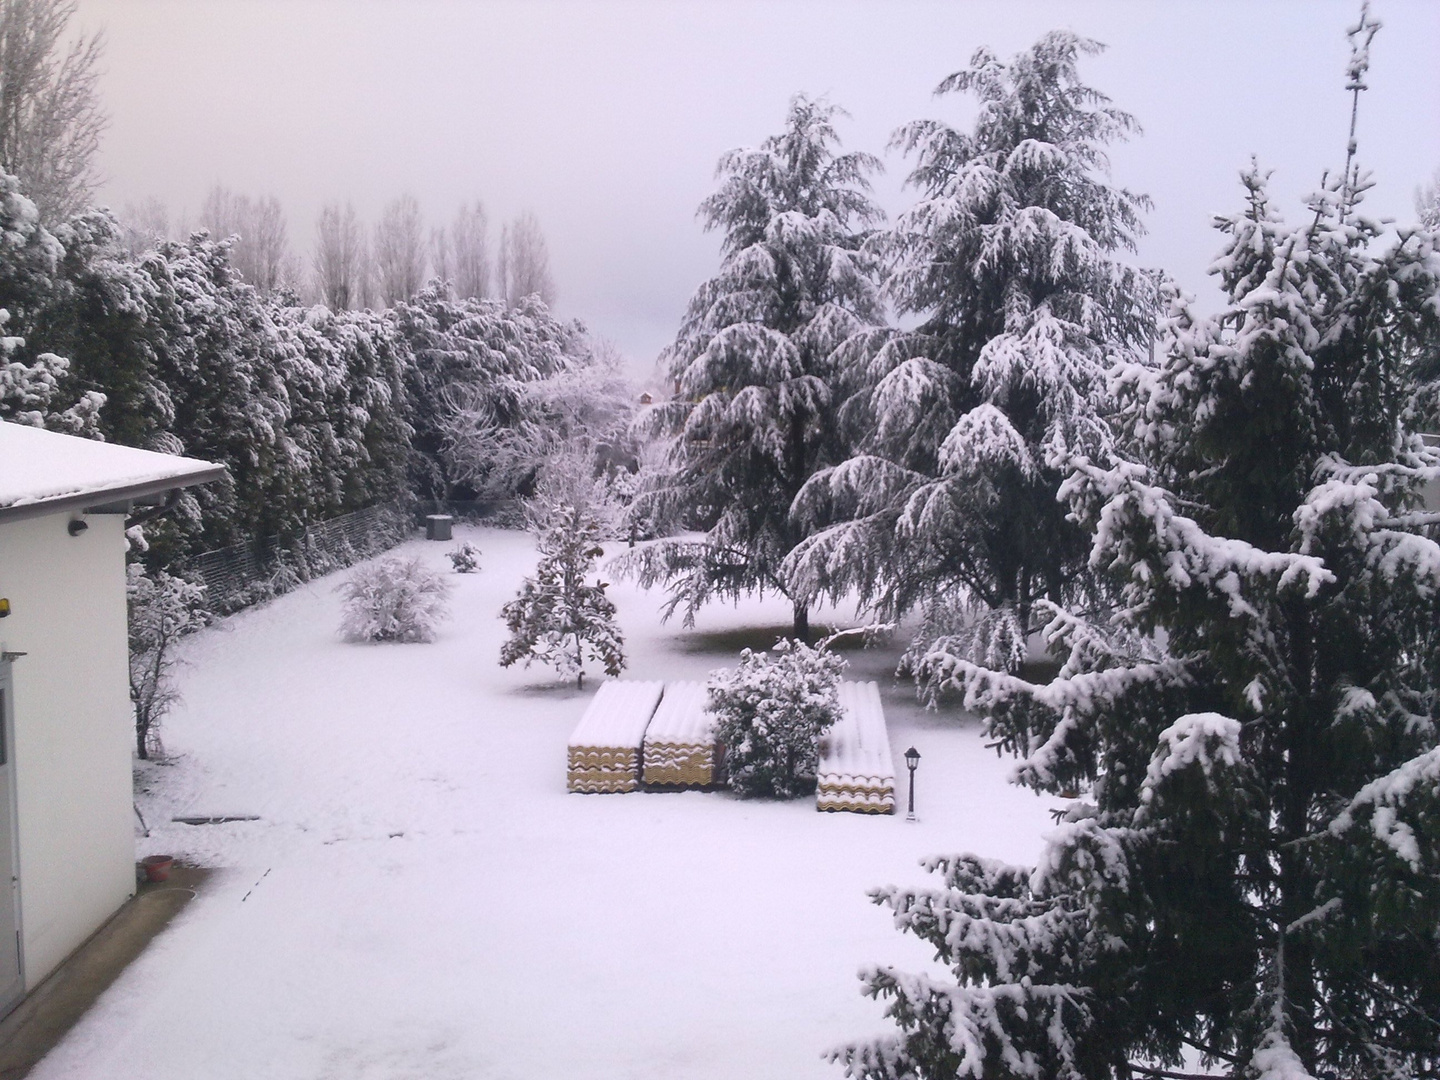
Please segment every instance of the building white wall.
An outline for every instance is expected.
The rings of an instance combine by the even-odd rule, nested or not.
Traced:
[[[11,600],[11,615],[0,620],[0,649],[27,653],[13,663],[14,752],[23,958],[27,993],[92,933],[135,891],[132,779],[133,720],[128,691],[123,515],[86,515],[87,530],[74,538],[67,533],[70,512],[14,521],[0,520],[0,596]]]

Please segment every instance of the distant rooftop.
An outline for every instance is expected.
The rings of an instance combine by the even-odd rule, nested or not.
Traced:
[[[223,465],[82,438],[0,420],[0,519],[32,516],[43,513],[144,499],[171,490],[221,478],[226,471]]]

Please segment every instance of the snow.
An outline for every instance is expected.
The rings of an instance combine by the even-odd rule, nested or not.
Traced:
[[[529,536],[459,528],[487,553],[481,573],[454,576],[453,615],[431,644],[348,644],[335,635],[342,603],[333,574],[185,640],[180,702],[162,730],[175,763],[148,768],[139,806],[153,830],[136,854],[173,853],[223,868],[32,1074],[32,1080],[233,1080],[583,1077],[587,1080],[709,1080],[739,1076],[835,1079],[840,1071],[820,1058],[824,1049],[889,1028],[878,1004],[859,995],[858,968],[877,963],[925,971],[932,953],[866,898],[871,887],[921,882],[921,857],[966,849],[1009,862],[1034,862],[1057,802],[1011,786],[974,718],[923,711],[910,686],[890,679],[894,653],[849,651],[851,678],[879,680],[894,747],[918,747],[917,824],[896,816],[817,814],[813,801],[742,801],[719,791],[583,796],[565,793],[566,740],[595,693],[496,662],[505,630],[496,614],[536,562]],[[703,680],[710,669],[734,664],[741,643],[763,649],[791,619],[781,599],[702,609],[694,633],[658,624],[659,594],[612,584],[636,680]],[[444,569],[449,544],[414,541],[396,552]],[[171,825],[171,817],[258,813],[261,820],[202,826]]]
[[[212,463],[82,438],[0,420],[0,509],[88,495],[98,496],[134,487],[173,480],[188,483],[217,475],[220,468]]]
[[[838,688],[842,716],[819,740],[817,807],[823,810],[851,810],[874,813],[893,813],[895,808],[895,772],[878,685],[874,682],[843,681]]]
[[[1212,712],[1184,714],[1161,733],[1157,749],[1148,767],[1141,794],[1142,802],[1149,802],[1155,789],[1172,773],[1198,764],[1208,779],[1218,763],[1232,768],[1241,762],[1240,741],[1242,726],[1238,720]]]
[[[1398,768],[1362,787],[1344,811],[1331,822],[1328,832],[1338,837],[1355,825],[1357,817],[1370,810],[1370,827],[1376,839],[1389,847],[1416,872],[1420,873],[1421,855],[1419,842],[1412,827],[1397,816],[1418,791],[1440,792],[1440,746],[1411,759]]]
[[[665,684],[664,694],[646,732],[647,746],[651,741],[684,744],[696,744],[712,742],[714,737],[715,717],[706,710],[707,692],[703,683],[691,681],[676,681]]]
[[[601,685],[567,744],[574,749],[594,747],[640,749],[648,726],[664,689],[663,683],[656,681],[608,680]]]

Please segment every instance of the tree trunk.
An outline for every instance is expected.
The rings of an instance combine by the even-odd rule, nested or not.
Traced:
[[[794,638],[810,645],[810,629],[808,617],[808,605],[797,600],[793,602],[793,625],[792,634]]]
[[[148,724],[141,724],[137,718],[136,729],[136,735],[137,755],[140,760],[148,760],[148,752],[146,744],[146,736],[148,732]]]

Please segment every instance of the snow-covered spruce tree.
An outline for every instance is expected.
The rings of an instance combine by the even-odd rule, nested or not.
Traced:
[[[172,680],[177,662],[174,651],[180,637],[205,625],[204,587],[162,571],[147,573],[139,564],[131,563],[127,568],[127,582],[130,695],[134,709],[137,756],[143,760],[159,749],[158,728],[161,719],[179,697]]]
[[[807,637],[809,596],[794,589],[781,563],[806,533],[789,512],[793,500],[813,472],[841,459],[834,409],[840,397],[838,348],[847,340],[883,317],[872,259],[862,248],[864,230],[881,216],[867,196],[867,175],[879,165],[869,154],[837,154],[836,107],[800,96],[792,100],[784,132],[751,149],[733,150],[719,160],[720,189],[700,206],[706,228],[724,231],[722,267],[692,298],[676,340],[662,356],[678,389],[675,397],[650,411],[657,431],[674,438],[671,468],[646,497],[650,510],[683,527],[704,531],[699,540],[672,540],[646,547],[618,565],[647,587],[664,581],[670,591],[666,618],[683,606],[687,625],[705,601],[773,590],[792,599],[796,637]]]
[[[540,557],[534,574],[524,579],[518,596],[503,607],[501,614],[511,635],[501,648],[500,664],[507,667],[522,659],[527,668],[533,660],[554,667],[559,680],[575,677],[577,689],[582,687],[587,656],[599,662],[608,675],[617,676],[626,664],[622,634],[615,620],[616,607],[606,594],[607,583],[586,581],[597,559],[604,554],[600,542],[606,530],[602,481],[592,479],[587,471],[541,477],[540,489],[527,506],[527,515],[536,534]]]
[[[975,658],[1000,654],[1017,667],[1041,599],[1073,600],[1086,590],[1085,538],[1056,498],[1068,455],[1079,452],[1101,461],[1109,451],[1105,371],[1117,360],[1147,349],[1154,322],[1153,278],[1116,258],[1134,245],[1147,199],[1109,184],[1104,146],[1137,130],[1134,119],[1079,79],[1077,61],[1103,46],[1066,32],[1053,32],[1007,63],[981,48],[966,69],[945,78],[936,93],[970,92],[980,103],[973,131],[961,132],[940,121],[916,121],[897,132],[894,142],[917,160],[909,181],[921,196],[878,240],[889,264],[887,290],[900,314],[920,317],[918,329],[877,332],[853,343],[867,353],[863,384],[840,411],[858,452],[812,478],[796,503],[795,516],[815,533],[790,559],[787,576],[805,593],[856,594],[888,620],[920,606],[928,615],[912,656],[918,679],[933,684],[933,674],[918,659],[933,651]]]
[[[356,568],[336,589],[345,597],[340,631],[345,640],[361,642],[432,642],[438,623],[449,615],[448,598],[452,585],[446,578],[416,558],[386,557]]]
[[[825,649],[810,647],[803,642],[781,639],[769,654],[743,650],[737,668],[716,669],[707,681],[708,710],[716,716],[716,738],[725,748],[726,784],[745,797],[791,798],[815,791],[819,738],[840,716],[837,688],[847,661]]]
[[[934,888],[885,888],[874,899],[892,910],[897,927],[933,944],[949,978],[878,968],[864,974],[866,993],[883,1000],[900,1033],[837,1051],[853,1078],[1038,1077],[1095,1080],[1182,1075],[1187,1056],[1228,1076],[1281,1080],[1440,1076],[1440,658],[1440,515],[1420,510],[1422,486],[1440,481],[1440,456],[1410,431],[1412,365],[1440,349],[1440,267],[1434,234],[1402,232],[1392,243],[1355,210],[1360,184],[1334,183],[1312,200],[1305,224],[1289,228],[1271,210],[1261,175],[1249,173],[1247,211],[1221,223],[1229,244],[1215,266],[1230,302],[1215,319],[1200,318],[1177,299],[1163,323],[1161,369],[1131,366],[1117,377],[1130,460],[1078,464],[1063,493],[1092,539],[1091,564],[1110,575],[1122,605],[1111,624],[1097,627],[1056,608],[1048,632],[1070,654],[1059,678],[1042,687],[947,656],[943,679],[986,715],[989,735],[1020,757],[1017,780],[1042,791],[1089,788],[1068,810],[1035,869],[968,856],[933,860]]]

